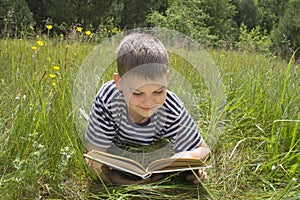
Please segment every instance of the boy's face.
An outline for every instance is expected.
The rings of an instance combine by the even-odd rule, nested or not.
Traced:
[[[129,114],[131,118],[134,122],[138,122],[144,118],[150,117],[157,109],[163,105],[166,99],[166,90],[168,78],[168,73],[157,80],[148,80],[144,78],[133,76],[127,77],[123,79],[123,78],[117,83],[118,87],[122,91],[129,110]]]

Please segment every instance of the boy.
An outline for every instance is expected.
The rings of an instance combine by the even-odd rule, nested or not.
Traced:
[[[160,140],[166,139],[172,144],[172,148],[178,152],[177,156],[184,157],[191,157],[203,160],[210,154],[210,150],[206,143],[197,130],[192,118],[176,95],[167,89],[167,85],[169,77],[168,62],[168,56],[167,51],[163,45],[158,39],[146,34],[133,33],[124,38],[120,44],[117,51],[117,62],[118,74],[114,74],[114,80],[104,84],[100,89],[94,100],[86,135],[87,139],[87,151],[94,149],[104,151],[108,150],[113,145],[120,146],[132,144],[143,146],[150,145]],[[162,176],[156,175],[144,180],[135,180],[128,178],[121,173],[115,170],[111,170],[101,164],[88,160],[88,166],[100,175],[105,182],[115,184],[124,184],[145,183],[158,180]],[[208,177],[203,170],[199,170],[198,175],[202,181]],[[198,179],[193,175],[191,175],[186,178],[197,184]]]

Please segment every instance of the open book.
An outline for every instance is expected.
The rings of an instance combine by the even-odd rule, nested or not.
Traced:
[[[127,158],[96,150],[92,150],[89,154],[84,154],[84,157],[96,161],[114,169],[122,171],[133,174],[142,178],[145,179],[151,176],[152,174],[157,173],[176,172],[181,171],[210,168],[211,166],[206,165],[205,163],[198,159],[188,158],[164,158],[156,160],[150,163],[146,168],[136,161]]]

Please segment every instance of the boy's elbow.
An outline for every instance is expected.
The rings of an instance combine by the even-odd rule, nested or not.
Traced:
[[[198,148],[201,153],[200,154],[200,158],[203,160],[207,157],[211,155],[212,151],[211,153],[211,150],[204,140],[202,140],[202,141],[198,147],[197,150]]]
[[[98,147],[99,146],[96,146],[89,142],[87,142],[86,145],[86,149],[88,152],[94,150],[101,151],[105,152],[106,150],[106,149]]]
[[[208,149],[207,156],[210,156],[212,153],[211,149],[208,147],[207,146]]]

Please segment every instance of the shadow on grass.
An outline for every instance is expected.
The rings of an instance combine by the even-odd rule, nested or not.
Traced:
[[[159,181],[153,183],[140,185],[129,185],[117,186],[105,185],[98,179],[94,179],[90,184],[89,190],[89,194],[88,198],[93,200],[100,199],[181,199],[214,199],[203,183],[193,184],[185,179],[187,173],[185,172],[183,173],[169,174],[163,179]]]

